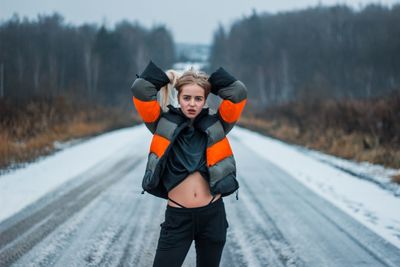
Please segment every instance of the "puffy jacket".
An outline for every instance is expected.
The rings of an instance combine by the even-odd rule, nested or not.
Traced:
[[[247,90],[244,84],[226,72],[222,67],[217,70],[211,74],[209,80],[212,86],[211,92],[218,95],[223,99],[217,111],[205,107],[194,120],[192,125],[207,134],[206,160],[210,178],[209,182],[210,190],[213,195],[221,193],[221,196],[226,196],[236,191],[237,200],[239,184],[236,178],[236,164],[227,135],[239,118],[247,100]],[[161,87],[168,83],[169,79],[163,71],[151,61],[143,72],[134,82],[131,88],[133,95],[133,104],[147,127],[153,135],[144,176],[142,181],[143,195],[145,191],[155,196],[167,199],[168,193],[160,180],[170,148],[181,131],[190,123],[190,119],[182,115],[177,108],[171,105],[167,105],[167,111],[163,111],[157,101],[157,94]]]

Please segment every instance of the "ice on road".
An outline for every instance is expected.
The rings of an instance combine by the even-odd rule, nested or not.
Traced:
[[[151,136],[143,124],[106,134],[76,145],[15,172],[0,176],[1,207],[0,240],[0,266],[151,266],[167,201],[142,193],[141,183]],[[399,233],[399,214],[389,215],[398,205],[398,198],[369,188],[372,183],[358,184],[350,177],[284,144],[241,128],[237,127],[228,135],[237,163],[237,177],[240,185],[238,201],[233,195],[224,198],[229,225],[226,243],[220,266],[400,266]],[[195,252],[193,243],[183,266],[195,266]],[[372,203],[364,198],[375,198],[380,203]],[[76,165],[79,170],[66,170]],[[363,194],[378,194],[373,196]]]

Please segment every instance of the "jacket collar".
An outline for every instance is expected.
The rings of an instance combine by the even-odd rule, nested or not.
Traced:
[[[178,115],[187,121],[191,120],[190,119],[186,117],[186,115],[182,112],[181,108],[174,107],[174,106],[170,104],[166,106],[168,107],[170,112]],[[196,116],[193,122],[193,125],[196,125],[199,120],[203,117],[208,114],[209,110],[209,107],[205,107],[207,108],[202,108],[201,112]]]

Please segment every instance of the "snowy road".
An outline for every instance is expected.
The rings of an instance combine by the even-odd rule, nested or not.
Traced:
[[[141,195],[141,180],[146,163],[144,152],[148,150],[148,142],[137,142],[121,149],[116,157],[110,157],[100,162],[92,168],[68,181],[58,188],[16,214],[0,223],[0,266],[151,266],[165,209],[166,201],[147,194]],[[256,154],[233,135],[229,139],[236,157],[240,187],[238,202],[234,195],[224,198],[229,224],[227,241],[220,266],[400,266],[400,250],[396,247],[309,189],[283,170]],[[183,266],[195,266],[195,252],[193,243]],[[146,132],[140,140],[149,139]]]

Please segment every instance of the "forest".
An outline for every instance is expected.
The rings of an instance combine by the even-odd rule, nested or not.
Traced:
[[[107,29],[103,26],[91,25],[73,26],[65,24],[61,15],[54,14],[50,16],[38,16],[38,20],[32,21],[15,16],[0,26],[0,61],[4,70],[3,98],[20,99],[28,99],[34,97],[53,97],[67,95],[76,100],[82,100],[110,105],[119,105],[127,95],[127,89],[134,78],[134,74],[144,67],[150,57],[162,67],[171,66],[175,58],[173,38],[163,25],[149,30],[137,25],[124,21],[117,24],[113,30]]]
[[[400,4],[390,7],[371,4],[357,11],[345,5],[338,5],[330,7],[318,6],[302,10],[272,14],[255,12],[251,15],[235,22],[229,30],[220,26],[215,32],[210,54],[209,71],[223,65],[243,80],[249,89],[249,100],[241,124],[287,142],[309,147],[345,158],[372,162],[399,168],[400,164],[400,64]],[[396,179],[400,182],[400,175]]]
[[[130,87],[136,76],[146,65],[149,59],[153,59],[160,67],[165,68],[172,65],[175,59],[175,49],[172,34],[162,25],[147,29],[138,24],[125,21],[118,23],[113,30],[102,26],[86,24],[80,26],[68,25],[60,14],[50,15],[39,15],[36,20],[21,19],[16,15],[0,25],[0,144],[0,167],[16,167],[41,155],[51,153],[56,150],[55,142],[65,142],[69,140],[87,138],[106,131],[139,123],[139,118],[133,113]]]
[[[355,10],[345,5],[327,6],[318,5],[310,8],[273,14],[256,12],[237,20],[228,29],[221,26],[215,29],[206,71],[211,72],[221,65],[246,84],[249,94],[247,106],[240,122],[242,126],[252,128],[274,137],[318,149],[347,158],[365,160],[400,168],[400,145],[398,123],[400,116],[400,4],[389,7],[371,4],[359,10]],[[0,167],[24,161],[43,153],[54,150],[53,141],[90,136],[112,129],[129,126],[140,122],[132,107],[130,87],[136,75],[151,59],[164,69],[170,68],[177,62],[176,45],[172,34],[164,24],[147,29],[136,22],[120,21],[112,30],[104,25],[84,24],[79,26],[66,24],[62,15],[56,13],[52,15],[39,15],[35,21],[16,16],[0,24],[0,130]]]
[[[248,84],[251,94],[251,103],[258,108],[297,100],[324,99],[355,99],[386,95],[394,91],[400,90],[400,4],[390,8],[378,5],[369,5],[358,12],[343,4],[332,7],[319,6],[294,12],[277,13],[273,15],[266,13],[260,14],[254,13],[250,16],[238,21],[227,31],[221,25],[214,35],[214,41],[211,49],[210,70],[220,65],[226,66]]]

